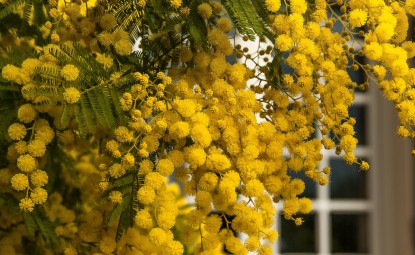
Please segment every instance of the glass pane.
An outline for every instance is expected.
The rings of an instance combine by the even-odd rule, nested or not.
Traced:
[[[363,199],[367,198],[367,172],[361,171],[359,169],[359,165],[355,164],[351,165],[346,164],[343,159],[339,158],[332,158],[329,160],[329,164],[332,169],[332,173],[330,178],[330,197],[334,199]]]
[[[366,133],[367,128],[366,121],[366,107],[364,106],[353,106],[349,109],[349,113],[350,117],[354,117],[356,120],[355,129],[356,133],[355,137],[359,140],[358,145],[366,145],[367,143],[367,139],[366,141],[367,135],[367,131]]]
[[[331,229],[332,245],[331,249],[333,253],[342,253],[349,252],[364,253],[368,252],[367,231],[367,215],[362,213],[352,214],[345,214],[333,213],[331,216]]]
[[[358,86],[362,84],[367,81],[367,79],[365,71],[362,68],[358,67],[360,68],[356,71],[355,71],[350,68],[347,69],[347,71],[350,76],[351,80],[357,84]],[[357,55],[355,55],[355,59],[358,63],[365,64],[365,58]],[[356,87],[355,92],[359,92],[364,93],[368,91],[367,88],[364,90],[359,89],[361,88],[357,88]],[[349,65],[353,64],[353,60],[349,60]]]
[[[296,226],[292,220],[285,220],[281,214],[280,219],[281,229],[280,238],[280,245],[282,253],[300,252],[316,252],[316,242],[317,238],[316,225],[316,218],[314,214],[304,215],[304,223],[300,226]]]

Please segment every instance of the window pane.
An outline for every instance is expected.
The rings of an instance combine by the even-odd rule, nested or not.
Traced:
[[[359,87],[359,85],[362,85],[365,81],[366,83],[367,79],[365,71],[362,68],[358,67],[360,68],[356,71],[355,71],[350,68],[347,69],[347,72],[350,76],[351,80],[357,84],[358,86],[354,91],[359,93],[366,93],[367,91],[367,87],[365,90],[361,90]],[[366,58],[361,56],[355,55],[355,60],[359,63],[363,64],[364,66]],[[349,65],[353,64],[353,60],[349,60]]]
[[[355,137],[359,140],[358,145],[364,145],[368,144],[366,139],[367,135],[366,129],[367,131],[366,120],[366,107],[364,106],[353,106],[349,109],[349,113],[350,117],[354,117],[356,120],[355,129],[356,133]]]
[[[299,252],[309,252],[313,253],[316,252],[316,242],[317,238],[316,227],[316,219],[315,215],[311,214],[309,215],[304,215],[304,223],[300,226],[296,226],[292,220],[285,220],[281,214],[280,219],[281,227],[280,244],[282,253]]]
[[[342,253],[347,252],[354,253],[364,253],[368,252],[367,233],[367,215],[362,213],[358,214],[345,214],[333,213],[331,216],[331,229],[332,245],[331,249],[333,253]]]
[[[338,158],[333,158],[329,160],[329,164],[332,169],[332,173],[330,178],[330,197],[336,199],[363,199],[367,198],[367,173],[359,170],[359,165],[355,164],[351,165],[346,164],[345,160]]]

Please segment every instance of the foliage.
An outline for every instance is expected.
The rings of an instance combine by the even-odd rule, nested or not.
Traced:
[[[357,145],[354,128],[355,120],[348,111],[357,89],[365,90],[370,84],[377,85],[387,99],[394,103],[401,122],[397,135],[414,138],[415,110],[415,69],[407,64],[415,55],[415,44],[407,39],[409,15],[415,15],[415,1],[399,1],[253,0],[117,0],[62,1],[52,0],[0,0],[0,176],[1,254],[222,254],[226,251],[235,254],[273,254],[270,244],[276,241],[278,234],[273,227],[276,203],[282,203],[284,217],[301,226],[302,216],[312,210],[311,200],[302,196],[306,183],[294,177],[300,171],[315,182],[325,186],[329,181],[331,168],[319,169],[323,150],[333,150],[349,164],[358,164],[361,170],[369,170],[368,162],[356,158],[353,152]],[[354,82],[349,74],[359,71],[366,73],[366,80],[361,83]],[[243,243],[237,236],[240,232],[250,236]],[[194,197],[194,203],[187,202],[185,198]]]

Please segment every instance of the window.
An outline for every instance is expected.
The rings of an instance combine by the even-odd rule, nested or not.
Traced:
[[[305,180],[308,185],[304,195],[313,199],[314,210],[312,214],[305,216],[303,226],[297,227],[292,221],[286,221],[280,213],[282,209],[279,204],[276,225],[280,233],[280,238],[277,244],[277,254],[372,254],[371,244],[373,236],[370,232],[372,215],[377,212],[373,211],[371,181],[373,169],[368,172],[359,171],[358,165],[348,166],[340,156],[331,151],[323,150],[324,158],[320,165],[321,169],[327,166],[332,167],[331,179],[328,185],[324,186],[313,184],[302,176],[298,177]],[[365,159],[370,163],[376,159],[372,152],[372,144],[368,135],[371,127],[370,123],[366,122],[372,110],[372,90],[364,93],[357,93],[355,103],[350,110],[350,115],[356,118],[356,135],[359,139],[359,144],[356,150],[356,157]]]
[[[409,153],[414,145],[409,141],[405,141],[395,135],[398,125],[395,108],[382,97],[376,84],[371,84],[366,92],[357,92],[354,103],[349,114],[357,119],[355,129],[359,144],[355,152],[358,158],[364,159],[370,163],[372,169],[366,173],[359,170],[357,165],[348,166],[334,151],[324,151],[324,159],[319,167],[332,166],[332,171],[330,183],[323,187],[313,183],[300,172],[291,175],[305,180],[307,189],[302,195],[313,199],[314,209],[312,213],[304,216],[304,224],[298,228],[292,221],[286,221],[281,214],[282,210],[282,203],[278,204],[276,208],[277,212],[275,227],[279,232],[279,238],[275,246],[274,255],[327,255],[331,254],[346,255],[384,255],[399,254],[412,255],[415,250],[415,219],[414,215],[415,191],[413,187],[415,183],[414,164]],[[365,80],[364,71],[350,73],[353,80],[360,84]],[[252,49],[256,49],[258,42],[252,42]],[[355,43],[355,51],[360,49]],[[336,29],[342,28],[336,24]]]

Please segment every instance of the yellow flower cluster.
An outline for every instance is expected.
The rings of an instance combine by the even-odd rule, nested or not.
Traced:
[[[46,145],[50,143],[54,137],[54,133],[45,119],[38,118],[38,113],[34,107],[30,104],[23,104],[18,111],[18,119],[25,124],[32,124],[31,128],[27,128],[23,123],[13,123],[8,130],[9,136],[17,142],[10,147],[13,151],[12,157],[15,162],[15,166],[18,171],[10,179],[10,183],[12,188],[17,191],[24,191],[25,197],[20,200],[19,206],[21,210],[28,212],[33,211],[35,205],[45,203],[48,195],[47,191],[41,187],[46,185],[48,181],[48,175],[45,171],[38,169],[39,165],[39,160],[45,156],[46,150]],[[28,141],[25,140],[27,130],[31,130],[31,135]]]
[[[415,69],[408,66],[408,60],[415,56],[415,43],[405,40],[409,26],[407,14],[415,15],[415,1],[353,0],[332,3],[325,0],[289,0],[281,7],[281,0],[265,0],[268,39],[259,38],[257,53],[242,44],[233,45],[231,31],[237,30],[219,1],[206,1],[197,5],[180,0],[168,0],[166,10],[147,11],[157,5],[151,0],[135,1],[133,7],[119,6],[120,10],[102,10],[112,3],[105,1],[91,7],[84,0],[61,5],[55,0],[49,0],[48,16],[52,19],[41,26],[42,37],[51,44],[34,48],[40,57],[24,59],[20,67],[10,64],[2,67],[1,77],[21,90],[24,101],[17,110],[17,121],[8,127],[7,134],[13,143],[7,152],[8,168],[0,170],[0,188],[7,187],[19,200],[19,209],[31,213],[37,205],[42,205],[49,219],[61,224],[54,229],[61,241],[63,254],[182,254],[186,251],[193,254],[221,254],[217,251],[225,248],[233,254],[272,254],[271,244],[279,237],[274,227],[275,203],[281,202],[284,217],[300,226],[303,221],[301,215],[312,211],[311,199],[301,197],[306,187],[304,181],[293,177],[293,173],[302,172],[310,179],[322,185],[329,183],[331,168],[318,169],[323,156],[321,150],[333,150],[349,164],[358,164],[363,171],[369,170],[369,163],[356,158],[354,151],[358,143],[354,127],[356,120],[348,115],[356,88],[364,89],[371,81],[376,81],[384,95],[395,104],[401,123],[397,133],[404,137],[415,137]],[[80,134],[78,129],[90,106],[95,110],[97,104],[117,115],[111,129],[102,123],[90,134]],[[151,47],[149,56],[143,54],[143,62],[135,65],[130,38],[143,34]],[[56,164],[54,159],[46,159],[48,145],[59,149],[59,158],[67,157],[57,175],[48,176],[50,164]],[[129,19],[119,20],[131,9],[146,29],[127,32]],[[45,187],[49,180],[64,182],[71,194],[48,193]],[[352,81],[348,72],[362,70],[369,76],[361,85]],[[165,12],[173,19],[182,20],[170,30],[170,25],[153,17]],[[107,98],[96,102],[87,98],[99,88]],[[194,197],[194,206],[189,206],[179,199],[179,194]],[[74,57],[76,48],[92,53],[83,59]],[[182,183],[183,191],[168,186],[169,178]],[[249,235],[244,241],[234,236],[234,231]],[[82,201],[71,210],[64,205],[74,201]],[[361,56],[374,62],[367,64],[358,62]],[[207,25],[201,34],[195,26]],[[341,32],[335,32],[334,24],[340,24]],[[358,51],[352,46],[360,43],[363,47]],[[159,24],[160,30],[146,33]],[[88,76],[100,73],[95,81]],[[103,194],[106,203],[97,202]],[[0,253],[11,250],[0,246]],[[241,38],[246,42],[250,37],[246,35]],[[57,142],[52,144],[56,130]],[[333,9],[337,4],[341,14]],[[229,61],[235,57],[239,62]]]
[[[104,32],[98,35],[98,39],[101,44],[106,47],[113,45],[115,50],[118,54],[123,56],[128,55],[130,54],[132,50],[132,46],[130,42],[130,38],[128,33],[123,30],[117,30],[111,33],[109,32]]]
[[[72,87],[65,89],[65,91],[63,93],[63,97],[66,102],[70,104],[73,104],[78,102],[80,98],[81,94],[80,94],[79,90],[73,87]]]

